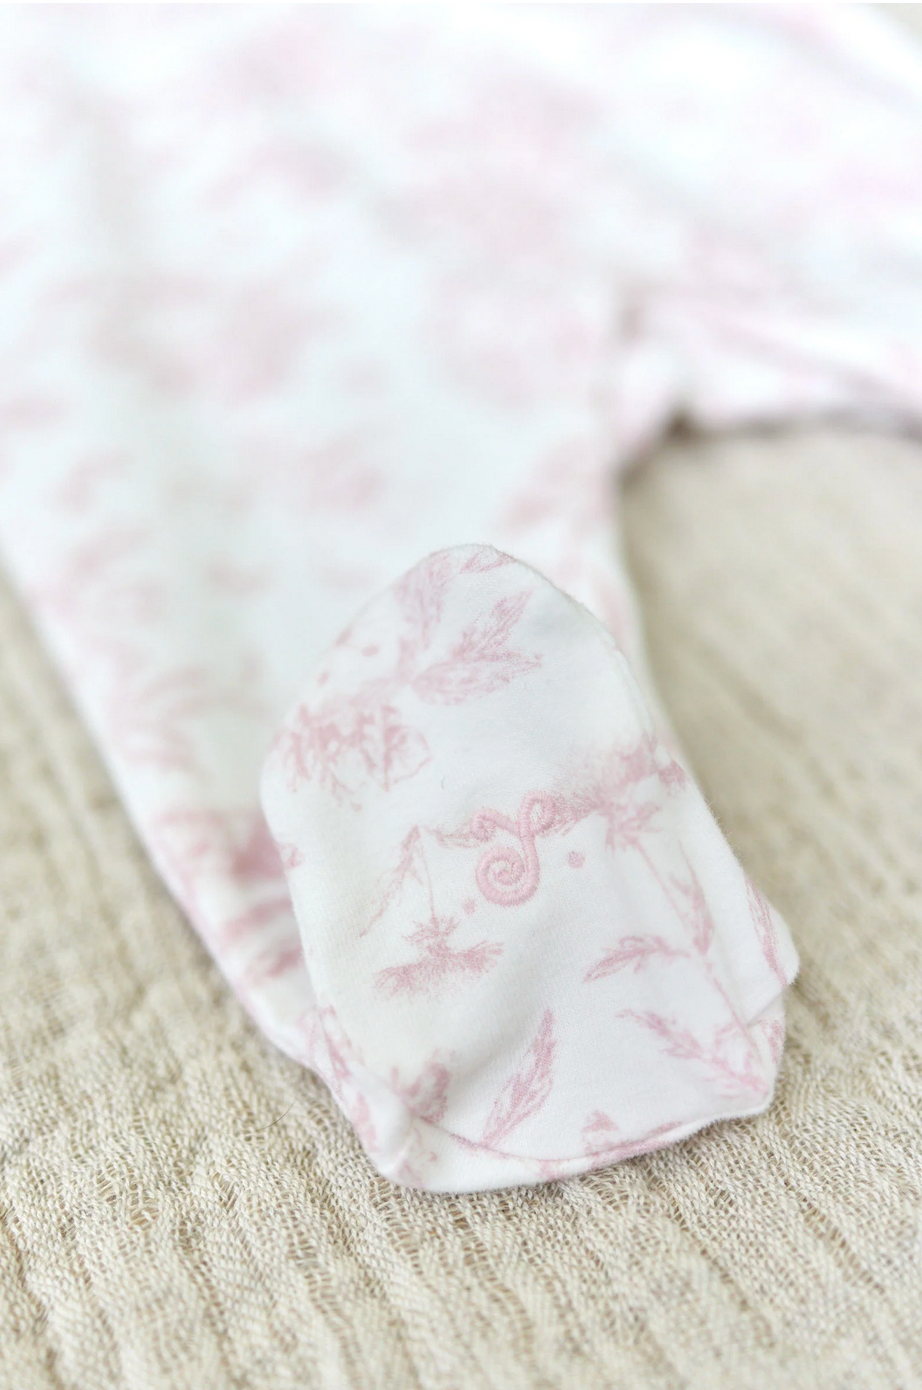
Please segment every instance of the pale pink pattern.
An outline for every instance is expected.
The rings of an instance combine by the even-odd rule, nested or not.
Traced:
[[[542,1109],[549,1097],[554,1086],[553,1067],[556,1044],[553,1031],[554,1017],[551,1010],[546,1010],[542,1016],[538,1030],[529,1047],[521,1068],[508,1080],[499,1093],[488,1116],[483,1135],[483,1143],[490,1147],[499,1146],[518,1127]]]
[[[787,928],[737,865],[692,781],[647,673],[634,595],[615,548],[616,479],[679,415],[700,429],[841,412],[918,428],[922,414],[922,273],[916,235],[922,162],[922,62],[881,16],[855,7],[727,6],[479,7],[6,7],[0,28],[0,546],[100,745],[141,837],[233,987],[271,1040],[323,1076],[379,1171],[418,1187],[456,1191],[554,1179],[675,1141],[717,1118],[756,1113],[768,1104],[783,1045],[782,993],[797,967]]]
[[[767,1079],[762,1072],[763,1060],[743,1024],[736,1018],[716,1029],[710,1044],[702,1042],[691,1029],[684,1026],[674,1017],[666,1017],[654,1011],[623,1010],[619,1016],[632,1019],[646,1028],[660,1041],[664,1055],[698,1065],[711,1073],[718,1086],[729,1095],[738,1095],[741,1090],[749,1093],[756,1102],[766,1095],[769,1088]],[[745,1035],[746,1056],[735,1064],[729,1048],[737,1033]]]
[[[644,968],[654,958],[665,960],[678,958],[684,954],[681,950],[674,948],[660,936],[626,936],[621,939],[616,947],[605,954],[587,973],[585,977],[587,982],[601,979],[630,966],[636,972]]]
[[[538,887],[540,872],[539,858],[535,844],[536,837],[551,830],[557,817],[557,807],[553,798],[540,794],[528,794],[523,800],[517,819],[511,820],[498,811],[484,809],[477,812],[471,821],[470,834],[476,840],[491,840],[496,830],[506,831],[519,841],[520,852],[506,847],[497,847],[486,852],[477,864],[476,878],[482,894],[494,904],[509,905],[521,903],[531,897]]]
[[[391,998],[424,990],[433,991],[453,976],[480,976],[488,970],[502,952],[502,946],[481,941],[462,950],[453,950],[448,940],[459,926],[455,919],[443,919],[433,916],[430,921],[419,926],[407,939],[419,952],[418,959],[410,963],[390,966],[379,972],[375,980],[377,988]]]
[[[592,615],[524,565],[485,546],[436,552],[372,601],[324,655],[287,719],[264,770],[262,799],[279,844],[301,849],[287,877],[302,922],[346,884],[324,932],[308,933],[311,974],[324,998],[335,1000],[338,1026],[388,1089],[364,1082],[376,1133],[403,1135],[390,1160],[369,1150],[401,1180],[431,1187],[453,1172],[529,1172],[540,1181],[656,1147],[723,1115],[758,1112],[768,1103],[777,1063],[781,991],[796,971],[796,955],[780,919],[770,933],[752,908],[753,892],[690,779],[657,734],[620,650]],[[385,695],[395,724],[412,728],[430,755],[399,779],[355,778],[350,797],[309,763],[293,764],[290,749],[315,701],[328,701],[332,685],[344,711]],[[513,680],[464,687],[468,698],[430,699],[416,689],[415,672],[439,650],[455,652],[495,613],[515,615],[516,650],[530,655]],[[541,1136],[567,1132],[576,1100],[589,1091],[597,1114],[631,1113],[630,1127],[593,1145],[575,1136],[570,1154],[547,1150]],[[407,1086],[392,1079],[422,1075],[434,1050],[451,1057],[452,1082],[439,1091],[438,1113],[411,1103]],[[540,740],[519,737],[519,728],[542,730]],[[394,1104],[404,1106],[404,1126],[397,1125]]]
[[[770,968],[781,983],[785,983],[785,975],[784,968],[779,958],[779,948],[778,929],[770,906],[752,883],[747,881],[750,908],[765,958]]]
[[[485,695],[539,665],[540,658],[509,649],[508,639],[528,600],[530,594],[526,591],[496,603],[491,611],[465,629],[444,659],[427,667],[412,682],[414,692],[424,701],[436,703],[460,703],[480,695]]]
[[[188,868],[205,867],[219,869],[238,882],[247,883],[259,880],[279,880],[283,878],[285,867],[292,867],[294,862],[290,849],[284,862],[262,815],[245,810],[192,811],[182,809],[161,815],[157,827],[162,835],[170,837],[177,848],[181,845],[182,856]]]
[[[618,1140],[618,1127],[606,1113],[596,1110],[588,1118],[582,1129],[586,1158],[592,1161],[586,1166],[597,1168],[623,1160],[667,1143],[677,1127],[666,1123],[651,1131],[642,1143]]]
[[[391,1083],[413,1112],[420,1118],[433,1124],[438,1124],[444,1117],[448,1103],[448,1092],[451,1082],[451,1073],[449,1068],[434,1056],[425,1065],[413,1083],[409,1085],[401,1083],[397,1072],[392,1072]]]
[[[456,576],[443,555],[423,561],[393,588],[394,620],[384,639],[357,644],[351,629],[341,636],[318,680],[319,698],[310,705],[303,703],[278,735],[277,744],[294,786],[299,780],[314,780],[328,787],[338,799],[358,804],[366,787],[373,784],[385,790],[414,775],[432,758],[426,736],[401,715],[401,702],[411,695],[428,705],[455,705],[482,698],[540,666],[540,657],[511,648],[510,640],[530,598],[527,590],[505,597],[474,616],[457,637],[444,641],[443,620],[446,598]]]

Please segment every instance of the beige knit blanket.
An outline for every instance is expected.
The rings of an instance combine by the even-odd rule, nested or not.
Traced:
[[[563,1184],[468,1196],[434,1196],[394,1187],[374,1174],[322,1084],[272,1049],[246,1017],[148,864],[90,743],[9,589],[0,597],[0,1386],[14,1390],[193,1390],[643,1388],[654,1390],[904,1390],[922,1381],[922,445],[828,430],[710,442],[676,441],[635,475],[628,493],[631,557],[646,611],[655,672],[700,780],[735,850],[790,923],[803,963],[790,999],[788,1044],[775,1104],[762,1118],[718,1125],[677,1146]]]

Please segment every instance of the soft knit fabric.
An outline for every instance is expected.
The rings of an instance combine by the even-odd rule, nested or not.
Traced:
[[[922,304],[917,265],[922,76],[884,29],[857,11],[622,10],[240,11],[10,16],[6,61],[7,266],[1,289],[7,429],[0,511],[2,545],[74,687],[152,855],[252,1014],[273,1040],[326,1078],[382,1171],[418,1186],[466,1188],[538,1179],[601,1164],[768,1102],[781,1039],[777,996],[797,964],[784,926],[745,879],[687,778],[646,676],[631,594],[612,546],[611,476],[678,414],[710,426],[843,407],[889,419],[918,416]],[[442,630],[439,563],[476,577]],[[426,836],[461,869],[430,874]],[[256,800],[261,765],[275,739],[264,782],[271,839]],[[545,843],[561,849],[534,892]],[[637,678],[654,713],[638,713]]]
[[[264,774],[263,801],[288,874],[316,1004],[305,1024],[308,1048],[382,1172],[413,1185],[459,1191],[567,1175],[673,1141],[722,1116],[757,1113],[770,1099],[784,1035],[780,994],[797,969],[787,929],[742,872],[693,783],[660,741],[620,648],[597,620],[538,574],[490,547],[462,547],[429,557],[360,615],[324,661],[284,726]]]
[[[787,1042],[772,1106],[753,1120],[721,1122],[674,1146],[542,1187],[446,1196],[400,1187],[377,1176],[323,1081],[265,1043],[153,872],[108,776],[8,586],[0,590],[0,1384],[30,1390],[600,1390],[918,1390],[922,1351],[919,1281],[922,1221],[922,900],[918,832],[922,784],[922,552],[922,448],[913,441],[812,430],[678,442],[654,454],[625,489],[625,527],[658,683],[726,835],[792,926],[802,967],[786,998]]]

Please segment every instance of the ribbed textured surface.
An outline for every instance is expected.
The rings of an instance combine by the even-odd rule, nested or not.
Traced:
[[[922,591],[922,447],[881,438],[812,430],[794,435],[672,445],[630,482],[627,503],[631,556],[648,620],[654,668],[703,787],[744,864],[788,919],[804,962],[789,1002],[789,1040],[776,1102],[763,1118],[713,1127],[679,1147],[560,1185],[462,1198],[400,1191],[374,1176],[322,1085],[269,1048],[242,1012],[146,862],[91,746],[12,595],[0,595],[0,1381],[17,1390],[404,1388],[651,1387],[655,1390],[893,1390],[922,1385]]]

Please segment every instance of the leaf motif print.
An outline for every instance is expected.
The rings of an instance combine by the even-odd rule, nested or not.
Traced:
[[[778,953],[778,936],[768,904],[752,882],[747,878],[747,892],[751,916],[762,951],[767,964],[782,986],[786,987],[789,982]]]
[[[673,873],[660,860],[655,839],[664,796],[672,793],[679,780],[671,778],[663,786],[655,741],[645,736],[629,751],[616,748],[587,765],[573,785],[557,794],[556,830],[563,834],[588,817],[600,816],[606,823],[605,843],[608,850],[627,850],[641,858],[661,890],[671,914],[681,924],[709,987],[719,998],[728,1018],[725,1036],[719,1030],[710,1049],[660,1015],[630,1013],[665,1041],[667,1055],[699,1061],[723,1082],[761,1094],[764,1083],[758,1071],[758,1054],[748,1030],[708,954],[715,932],[715,921],[702,884],[680,840],[678,846],[686,872]],[[662,963],[691,953],[669,945],[662,936],[629,936],[593,965],[584,977],[584,983],[602,980],[630,967],[637,973],[658,958]],[[659,795],[649,795],[647,788],[655,777]]]
[[[378,905],[361,934],[365,935],[384,914],[402,891],[406,882],[411,880],[426,888],[429,894],[430,908],[434,914],[432,899],[432,889],[419,826],[413,826],[401,842],[399,859],[395,869],[389,874],[384,882]]]
[[[673,794],[684,790],[688,783],[689,779],[688,775],[680,763],[673,757],[659,765],[659,773],[660,781],[667,791]]]
[[[108,481],[125,473],[128,465],[128,456],[117,450],[105,450],[91,453],[77,460],[67,471],[52,499],[53,505],[63,510],[78,513],[90,512],[98,503]]]
[[[370,1154],[374,1155],[379,1145],[372,1114],[367,1100],[361,1089],[361,1073],[365,1065],[364,1059],[345,1031],[333,1006],[329,1004],[323,1004],[306,1016],[307,1051],[312,1060],[312,1065],[323,1078],[356,1130],[363,1145]]]
[[[283,875],[284,867],[280,854],[261,812],[254,817],[251,831],[245,842],[235,849],[229,868],[230,875],[239,881],[248,882],[252,880],[277,878]]]
[[[772,1061],[776,1064],[780,1061],[784,1043],[784,1023],[780,1017],[760,1019],[753,1026],[761,1030],[767,1041]]]
[[[713,1047],[708,1048],[689,1029],[681,1027],[674,1019],[667,1018],[651,1010],[641,1011],[623,1010],[617,1016],[632,1018],[660,1039],[664,1053],[679,1060],[702,1064],[731,1095],[744,1089],[758,1099],[765,1095],[768,1086],[764,1077],[754,1070],[753,1063],[758,1060],[750,1046],[745,1065],[740,1069],[728,1054],[728,1045],[739,1038],[739,1028],[735,1019],[716,1030]]]
[[[690,934],[697,951],[703,955],[708,949],[714,934],[714,921],[700,881],[683,849],[683,853],[688,871],[688,878],[684,881],[674,876],[669,880],[678,897],[671,900]]]
[[[618,1127],[607,1113],[596,1109],[588,1117],[582,1128],[581,1134],[584,1142],[584,1151],[587,1155],[595,1155],[613,1148],[618,1142]]]
[[[485,546],[479,548],[461,566],[461,573],[482,573],[516,563],[511,556],[490,547]]]
[[[266,948],[249,965],[240,978],[240,982],[248,989],[253,989],[271,980],[276,980],[294,971],[303,970],[304,960],[301,942],[299,936],[292,936],[288,941]]]
[[[394,1175],[396,1181],[407,1186],[425,1190],[429,1185],[426,1176],[438,1159],[438,1153],[430,1147],[420,1130],[419,1121],[411,1125],[406,1143],[398,1166]]]
[[[305,857],[303,851],[295,843],[288,841],[278,841],[277,846],[282,866],[284,871],[291,871],[300,867],[305,863]]]
[[[225,873],[240,885],[282,879],[284,872],[283,861],[261,812],[248,810],[199,810],[177,809],[163,813],[155,823],[157,834],[171,858],[176,859],[190,874]]]
[[[655,1127],[639,1138],[632,1140],[618,1139],[619,1129],[609,1115],[596,1109],[589,1116],[581,1131],[585,1156],[593,1160],[592,1167],[597,1168],[608,1165],[662,1146],[663,1138],[678,1128],[680,1121],[670,1120]]]
[[[467,627],[446,658],[427,667],[412,682],[412,690],[426,703],[454,705],[489,694],[541,665],[541,657],[509,649],[507,645],[513,629],[521,617],[532,591],[528,590],[498,600],[488,615],[476,620]]]
[[[425,650],[430,644],[443,612],[445,599],[454,579],[452,560],[449,554],[442,552],[429,556],[406,574],[393,588],[404,618],[410,630],[412,645],[418,650]]]
[[[249,442],[245,460],[238,473],[237,492],[245,500],[267,499],[293,513],[312,518],[319,513],[352,516],[360,516],[371,511],[386,488],[385,476],[373,461],[374,447],[366,429],[352,428],[343,430],[308,448],[290,442],[285,436],[256,438]]]
[[[360,809],[362,792],[373,785],[388,793],[397,784],[413,777],[432,761],[430,724],[420,721],[419,703],[449,707],[490,693],[541,664],[541,657],[511,648],[510,637],[533,591],[529,589],[499,598],[483,612],[481,572],[516,563],[487,547],[437,553],[426,558],[387,591],[383,604],[353,623],[335,643],[309,697],[289,717],[274,746],[292,791],[303,781],[320,783],[339,801]],[[451,620],[446,608],[458,598],[463,615]],[[452,593],[465,566],[472,573],[457,595]],[[483,560],[482,569],[471,564]]]
[[[556,1047],[553,1029],[554,1020],[552,1011],[547,1009],[535,1037],[529,1047],[520,1070],[509,1079],[495,1100],[485,1126],[482,1143],[493,1148],[505,1139],[517,1128],[544,1106],[553,1089],[553,1065]]]
[[[280,921],[287,925],[293,921],[291,898],[286,896],[258,902],[243,912],[222,923],[218,939],[223,946],[228,946],[259,935],[267,926]]]
[[[623,937],[616,947],[605,955],[583,978],[586,983],[605,978],[631,966],[635,974],[646,967],[652,959],[658,958],[666,960],[686,957],[686,952],[670,946],[662,936],[634,936]]]
[[[482,941],[470,947],[456,951],[449,945],[449,938],[458,928],[458,921],[452,918],[440,918],[434,914],[429,922],[420,926],[406,939],[421,952],[415,961],[385,968],[375,976],[376,988],[390,998],[413,995],[437,990],[453,977],[480,977],[490,970],[502,954],[503,946]]]
[[[316,714],[305,705],[301,705],[294,714],[291,724],[284,727],[276,738],[275,746],[288,773],[290,786],[293,790],[299,782],[316,781],[328,788],[337,800],[349,791],[348,783],[339,776],[338,768],[346,752],[351,746],[350,734],[335,717],[325,712]]]
[[[324,1005],[306,1017],[312,1045],[308,1050],[316,1056],[321,1050],[316,1044],[321,1043],[327,1065],[321,1071],[333,1094],[344,1100],[347,1086],[354,1082],[353,1067],[354,1056],[354,1049],[332,1005]]]
[[[560,795],[558,823],[563,832],[591,816],[600,815],[606,823],[605,845],[607,849],[623,848],[642,850],[644,837],[654,828],[654,821],[661,808],[659,799],[640,799],[640,786],[657,772],[653,749],[645,737],[628,752],[615,746],[587,763],[576,784]]]
[[[163,585],[152,575],[132,573],[132,563],[145,555],[151,532],[149,527],[110,526],[99,529],[90,540],[80,544],[66,554],[56,574],[46,582],[33,588],[31,596],[37,604],[68,625],[80,641],[108,651],[116,634],[126,640],[151,623],[160,615],[163,605]]]
[[[628,753],[614,748],[601,760],[597,770],[589,769],[576,787],[559,798],[558,825],[565,831],[589,816],[600,815],[606,823],[605,848],[630,850],[641,857],[660,886],[672,910],[681,921],[699,954],[705,955],[714,936],[714,920],[703,887],[680,842],[679,847],[687,872],[685,877],[665,871],[655,860],[648,842],[651,832],[655,832],[662,807],[663,790],[668,796],[679,783],[672,775],[663,783],[662,770],[657,761],[655,744],[645,736]],[[646,798],[640,789],[654,777],[661,795]]]
[[[619,1016],[633,1018],[660,1038],[663,1043],[666,1054],[683,1060],[707,1060],[706,1050],[697,1038],[687,1029],[681,1028],[674,1020],[668,1019],[652,1011],[644,1011],[624,1010]]]

